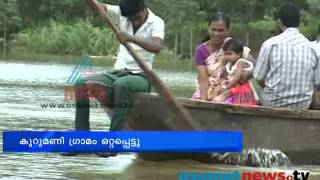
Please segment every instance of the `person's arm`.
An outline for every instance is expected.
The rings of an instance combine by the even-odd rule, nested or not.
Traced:
[[[247,58],[247,60],[251,61],[254,65],[256,64],[256,60],[252,55],[250,52]]]
[[[320,64],[319,66],[320,61],[318,61],[318,64],[316,68],[314,73],[315,77],[315,80],[314,85],[317,90],[320,91]]]
[[[207,96],[209,84],[209,74],[207,70],[207,62],[206,62],[208,51],[207,53],[206,49],[204,45],[200,45],[195,49],[194,58],[197,71],[197,81],[200,93],[200,100],[207,100],[208,98]]]
[[[243,47],[242,58],[243,58],[250,61],[254,64],[256,63],[256,61],[254,57],[253,57],[251,53],[251,49],[245,46]]]
[[[317,46],[315,50],[316,54],[316,61],[317,59],[316,65],[314,69],[314,80],[315,78],[314,83],[315,86],[319,91],[320,87],[320,44],[318,48]]]
[[[269,56],[270,56],[271,51],[271,47],[269,47],[265,42],[262,46],[258,56],[256,64],[253,75],[254,77],[257,81],[259,85],[263,88],[265,87],[265,80],[267,76],[268,72],[270,68]]]
[[[241,84],[246,82],[253,77],[253,70],[251,71],[247,71],[243,72],[241,77],[240,82]],[[251,62],[255,65],[256,61],[251,54],[249,54],[246,60],[250,61]]]
[[[123,32],[122,32],[116,36],[119,42],[123,44],[123,43],[130,42],[134,43],[145,49],[145,50],[150,52],[153,53],[159,53],[160,51],[164,46],[164,44],[163,39],[162,39],[159,37],[151,37],[150,39],[146,39],[131,35],[127,33]]]
[[[197,78],[199,86],[200,94],[200,100],[207,100],[207,94],[209,83],[209,77],[206,66],[197,66],[198,77]]]
[[[227,88],[230,89],[236,85],[236,84],[240,83],[241,78],[244,72],[243,70],[246,66],[246,64],[242,62],[239,62],[236,67],[235,75],[233,76],[231,81],[228,83]]]
[[[256,60],[255,59],[250,52],[251,52],[251,49],[245,46],[244,45],[243,53],[242,57],[247,60],[253,63],[254,66],[256,64]],[[242,76],[241,77],[240,82],[241,84],[247,82],[251,77],[252,79],[253,74],[253,70],[251,71],[247,71],[243,72]]]
[[[121,32],[121,33],[117,35],[117,37],[120,43],[122,43],[131,42],[136,44],[148,51],[152,53],[159,53],[162,48],[163,50],[164,45],[164,41],[163,43],[164,37],[165,27],[164,23],[162,19],[159,19],[153,23],[152,26],[151,33],[151,37],[146,39],[128,34],[129,33]]]

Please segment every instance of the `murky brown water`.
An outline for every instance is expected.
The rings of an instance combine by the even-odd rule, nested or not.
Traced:
[[[302,170],[311,171],[311,177],[308,179],[320,179],[320,166],[311,166],[295,167],[275,169],[261,169],[236,166],[209,165],[189,160],[155,162],[143,161],[135,158],[135,154],[123,154],[107,159],[98,157],[94,155],[84,155],[73,157],[63,157],[56,153],[40,153],[34,154],[22,153],[0,153],[0,179],[101,179],[120,180],[124,179],[135,180],[145,179],[149,180],[177,180],[180,172],[185,171],[215,172],[236,171],[283,171],[290,173],[294,170]],[[67,84],[66,81],[75,66],[52,64],[30,64],[11,62],[0,62],[0,131],[11,130],[69,130],[73,129],[74,117],[74,109],[46,109],[41,107],[41,104],[56,103],[64,103],[64,88]],[[177,95],[189,97],[192,93],[194,86],[194,79],[196,74],[192,72],[181,72],[159,71],[160,76],[173,91]],[[103,109],[91,109],[91,128],[97,130],[107,130],[110,123]],[[2,151],[2,133],[0,136],[0,150]],[[100,68],[95,69],[100,72],[108,69]]]

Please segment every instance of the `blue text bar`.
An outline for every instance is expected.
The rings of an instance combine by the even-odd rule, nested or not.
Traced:
[[[138,131],[122,131],[102,132],[58,131],[8,131],[3,133],[3,151],[6,152],[242,152],[242,133],[239,131]]]

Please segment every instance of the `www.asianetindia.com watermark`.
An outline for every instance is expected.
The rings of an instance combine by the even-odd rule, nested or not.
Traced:
[[[94,108],[98,109],[111,108],[130,108],[133,106],[129,104],[103,104],[96,102],[90,102],[89,104],[85,104],[67,103],[41,103],[40,105],[42,109],[66,109],[83,108],[89,108],[87,107],[94,109]]]
[[[108,108],[131,108],[132,104],[125,103],[119,104],[114,104],[110,98],[108,99],[106,95],[105,89],[103,86],[99,86],[91,87],[95,89],[94,90],[95,94],[99,93],[99,99],[100,100],[96,101],[97,99],[95,95],[89,92],[89,94],[86,86],[65,86],[64,89],[64,102],[60,102],[42,103],[40,105],[42,109],[64,109],[85,108],[101,108],[99,109]],[[90,99],[94,100],[95,101],[90,101]],[[77,94],[76,96],[76,92],[77,90]],[[75,102],[77,101],[78,103]]]
[[[279,172],[241,172],[237,171],[224,173],[220,172],[181,172],[179,175],[178,180],[308,180],[310,173],[311,172],[304,172],[295,170],[291,173]]]

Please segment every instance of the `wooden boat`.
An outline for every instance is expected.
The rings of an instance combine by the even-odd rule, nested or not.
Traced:
[[[284,152],[294,164],[320,164],[320,111],[312,110],[306,110],[296,111],[278,108],[260,107],[246,107],[192,100],[183,98],[176,98],[192,114],[194,121],[199,123],[201,129],[196,129],[186,125],[187,123],[183,120],[176,118],[174,113],[170,110],[160,97],[155,94],[137,93],[133,98],[133,106],[129,113],[125,126],[125,130],[220,130],[241,130],[243,133],[243,144],[244,148],[257,147],[272,149],[278,149]],[[206,162],[210,161],[210,154],[198,154],[156,153],[143,153],[138,155],[143,159],[156,160],[161,160],[177,158],[188,158]]]

